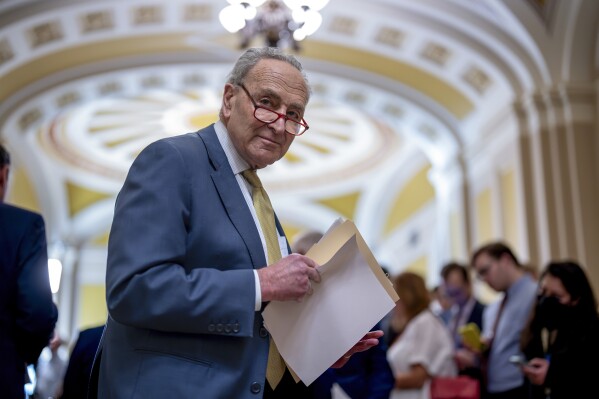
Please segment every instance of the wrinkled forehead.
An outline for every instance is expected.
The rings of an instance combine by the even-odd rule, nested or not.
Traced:
[[[272,92],[278,92],[281,96],[287,94],[301,98],[305,105],[308,101],[309,97],[309,88],[305,79],[302,73],[292,65],[284,61],[272,59],[265,59],[258,62],[248,73],[244,79],[244,86],[252,88],[256,90],[269,90]]]

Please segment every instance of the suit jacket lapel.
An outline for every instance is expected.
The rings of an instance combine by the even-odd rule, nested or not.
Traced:
[[[287,249],[289,254],[293,253],[292,252],[291,247],[285,233],[275,212],[275,219],[276,227],[278,231],[279,236],[284,237],[285,237]]]
[[[254,268],[260,268],[267,265],[260,237],[250,211],[248,207],[224,152],[217,137],[213,126],[210,126],[198,132],[198,136],[202,139],[204,143],[213,168],[211,172],[211,178],[218,192],[224,207],[230,219],[245,243],[251,257]]]

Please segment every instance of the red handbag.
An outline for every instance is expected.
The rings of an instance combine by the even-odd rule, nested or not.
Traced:
[[[431,399],[480,399],[480,384],[478,380],[467,376],[458,376],[456,377],[433,377],[431,383],[431,387],[430,391],[431,395]]]

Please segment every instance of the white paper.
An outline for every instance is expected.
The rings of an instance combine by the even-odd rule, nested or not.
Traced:
[[[379,321],[394,307],[395,303],[379,280],[358,248],[357,235],[353,234],[327,263],[322,265],[321,283],[313,283],[314,292],[302,301],[272,302],[267,306],[263,313],[265,324],[276,344],[283,358],[291,369],[306,385],[310,384],[358,342]]]

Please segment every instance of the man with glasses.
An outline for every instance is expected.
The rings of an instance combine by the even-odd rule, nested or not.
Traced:
[[[485,348],[480,358],[484,384],[483,399],[528,399],[528,394],[523,375],[519,367],[510,363],[510,356],[521,355],[520,348],[520,337],[529,317],[535,299],[537,287],[536,283],[523,268],[510,248],[502,242],[495,242],[483,246],[477,249],[472,256],[471,264],[480,279],[486,282],[491,288],[499,293],[503,293],[503,298],[485,308],[483,315],[483,336]]]
[[[315,262],[300,254],[289,254],[289,246],[256,172],[282,158],[295,138],[309,129],[303,117],[311,93],[299,61],[275,48],[248,49],[238,60],[225,85],[218,122],[197,132],[157,141],[142,151],[133,164],[117,200],[109,241],[106,284],[109,317],[95,366],[99,373],[98,396],[102,398],[204,398],[208,399],[281,398],[311,398],[310,388],[300,383],[296,384],[264,326],[261,311],[268,301],[300,301],[312,291],[311,284],[321,281]],[[370,333],[332,366],[343,366],[352,354],[375,346],[383,332]]]

